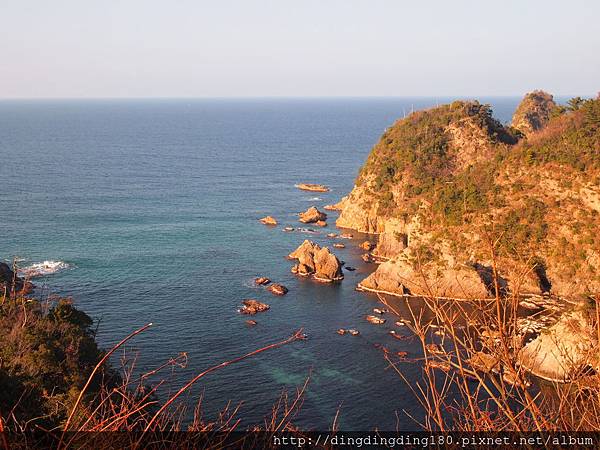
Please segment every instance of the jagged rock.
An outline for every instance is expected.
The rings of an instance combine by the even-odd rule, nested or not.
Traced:
[[[557,322],[543,331],[538,337],[524,347],[519,355],[520,364],[531,373],[541,378],[553,381],[562,382],[569,381],[577,374],[581,375],[582,369],[588,365],[598,370],[598,362],[597,337],[589,312],[581,309],[563,314]]]
[[[299,189],[308,191],[319,192],[327,192],[330,190],[327,186],[320,184],[299,183],[301,184],[299,184],[294,185]]]
[[[267,285],[272,282],[271,281],[269,278],[265,277],[259,277],[254,280],[256,285]]]
[[[300,218],[299,221],[303,223],[315,223],[320,221],[324,221],[328,218],[326,214],[319,211],[316,207],[312,206],[308,210],[304,212],[299,214]]]
[[[556,104],[553,99],[552,95],[541,90],[537,90],[527,94],[518,106],[513,116],[511,124],[512,126],[526,135],[528,135],[543,128],[549,122],[552,111],[556,108]]]
[[[322,220],[320,220],[316,222],[315,225],[321,227],[327,227],[327,222]]]
[[[337,211],[341,210],[341,207],[336,204],[328,204],[323,207],[323,209],[331,211]]]
[[[272,293],[275,295],[283,296],[283,295],[287,294],[288,290],[286,286],[276,283],[272,283],[267,289]]]
[[[327,237],[332,238],[336,238],[338,235],[335,233],[329,233],[328,232]]]
[[[243,300],[243,306],[239,311],[243,314],[255,315],[254,314],[268,310],[270,307],[269,305],[258,301],[253,299]]]
[[[260,222],[266,225],[277,225],[278,223],[276,219],[271,216],[267,216],[265,217],[260,219]]]
[[[297,249],[288,256],[291,259],[297,259],[298,263],[291,269],[293,273],[303,276],[312,276],[317,280],[327,282],[337,281],[343,279],[342,266],[337,257],[326,247],[322,248],[317,244],[306,239]]]
[[[345,244],[341,243],[334,243],[333,246],[334,248],[338,248],[342,249],[345,248]]]

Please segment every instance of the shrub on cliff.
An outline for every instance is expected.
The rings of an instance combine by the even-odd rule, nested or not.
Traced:
[[[75,308],[68,299],[60,299],[49,309],[36,300],[20,298],[16,299],[5,299],[0,308],[0,409],[2,416],[12,411],[17,422],[22,423],[35,418],[38,424],[49,426],[59,425],[65,418],[65,413],[74,402],[94,367],[104,355],[97,345],[92,328],[92,319],[84,313]],[[97,376],[89,390],[90,394],[98,391],[100,378]],[[116,376],[108,369],[102,373],[106,381]]]
[[[578,106],[572,112],[563,114],[552,119],[544,130],[531,136],[518,146],[514,156],[529,164],[536,164],[557,163],[567,165],[579,171],[600,170],[600,99],[577,102]]]

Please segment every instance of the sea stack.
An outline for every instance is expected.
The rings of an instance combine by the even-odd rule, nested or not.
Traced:
[[[298,260],[298,263],[293,266],[292,272],[301,276],[312,276],[316,280],[326,282],[341,281],[344,277],[342,270],[342,265],[338,258],[326,247],[321,248],[318,244],[306,239],[296,250],[289,255],[289,258]]]

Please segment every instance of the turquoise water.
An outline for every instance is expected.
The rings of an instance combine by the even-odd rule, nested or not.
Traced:
[[[414,398],[406,385],[389,368],[375,344],[383,343],[393,351],[406,350],[416,355],[415,343],[397,341],[386,334],[394,320],[383,326],[370,325],[363,317],[379,304],[373,296],[356,292],[353,287],[374,268],[360,261],[359,239],[347,243],[347,248],[333,251],[355,268],[340,285],[324,285],[292,276],[286,255],[308,237],[322,244],[332,244],[325,234],[334,230],[335,213],[330,215],[330,227],[317,235],[281,232],[282,225],[298,226],[295,214],[309,207],[333,203],[350,191],[359,168],[383,130],[409,111],[441,103],[450,99],[406,98],[396,99],[53,101],[0,102],[0,259],[9,260],[17,255],[25,265],[46,260],[65,261],[70,268],[34,281],[43,291],[73,296],[77,305],[99,321],[98,340],[108,347],[148,321],[156,325],[131,343],[139,354],[139,370],[151,369],[182,352],[188,352],[188,366],[174,371],[171,388],[175,389],[204,368],[283,338],[302,326],[310,339],[262,354],[208,376],[198,384],[189,400],[193,401],[203,391],[205,412],[209,416],[230,402],[243,402],[240,413],[246,424],[263,420],[283,389],[293,390],[312,374],[305,402],[296,422],[309,429],[329,429],[338,408],[340,428],[347,430],[416,428],[401,410],[417,413]],[[272,305],[268,312],[255,316],[259,326],[248,328],[236,310],[244,298],[256,298]],[[281,298],[253,286],[254,277],[261,275],[283,283],[291,290]],[[493,104],[497,118],[508,121],[519,99],[481,99]],[[300,192],[293,185],[298,182],[324,183],[332,187],[329,193]],[[256,220],[268,214],[280,219],[281,226],[271,229]],[[361,336],[339,336],[335,332],[339,327],[360,329]],[[419,369],[416,365],[406,366],[409,379],[418,381]]]

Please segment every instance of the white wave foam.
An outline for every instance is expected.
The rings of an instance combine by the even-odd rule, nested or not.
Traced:
[[[320,232],[309,228],[297,228],[298,231],[302,233],[315,234],[320,234]]]
[[[322,198],[318,197],[310,197],[305,199],[307,201],[322,201]]]
[[[33,278],[43,276],[51,275],[56,273],[60,271],[68,269],[70,267],[67,263],[60,261],[47,260],[40,263],[35,263],[29,266],[19,269],[18,273],[20,277]]]

